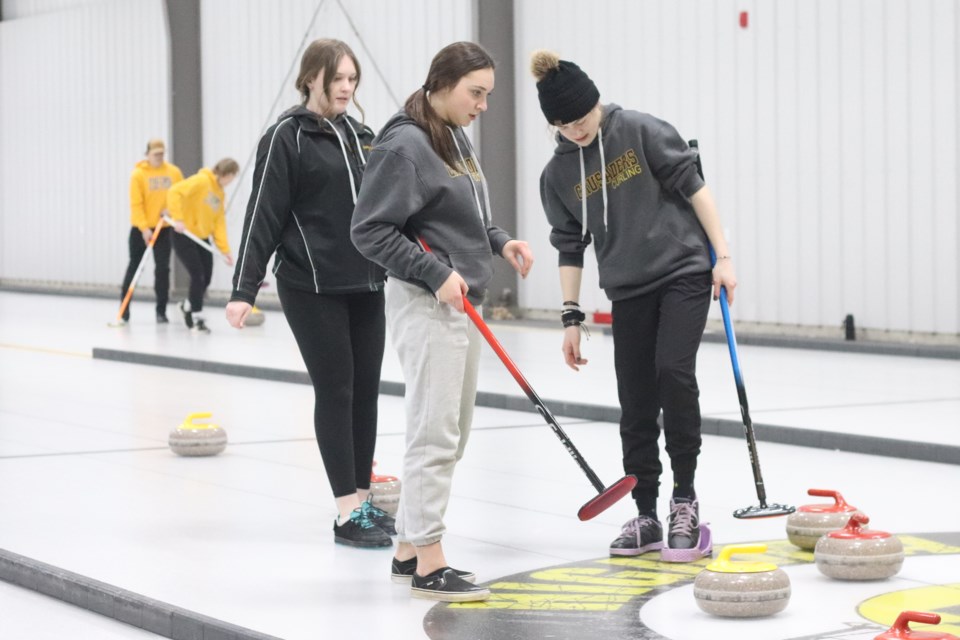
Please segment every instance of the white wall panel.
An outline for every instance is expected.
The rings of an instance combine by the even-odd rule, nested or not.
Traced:
[[[68,10],[91,4],[103,3],[103,0],[2,0],[2,19],[9,20]]]
[[[740,320],[835,327],[851,312],[860,326],[885,330],[960,333],[960,239],[957,222],[958,127],[960,6],[953,0],[779,0],[772,1],[610,0],[586,14],[578,0],[525,0],[516,4],[518,99],[518,192],[521,235],[532,242],[539,264],[520,290],[521,307],[554,310],[560,298],[553,251],[536,187],[540,173],[552,150],[528,69],[529,52],[548,47],[583,66],[600,88],[602,101],[654,114],[674,124],[684,137],[700,139],[707,181],[716,195],[741,282],[733,314]],[[595,265],[589,264],[584,277],[583,306],[607,311],[610,305],[596,287]],[[747,29],[737,23],[741,10],[750,13]]]
[[[115,284],[118,289],[126,262],[129,225],[128,184],[133,164],[142,158],[147,138],[169,136],[167,34],[162,0],[115,1],[86,4],[77,9],[0,22],[0,141],[0,278],[70,284]]]
[[[468,0],[411,0],[400,3],[389,0],[291,0],[272,4],[259,0],[204,0],[201,6],[202,24],[204,163],[210,165],[221,157],[231,155],[240,162],[245,175],[228,194],[228,227],[231,247],[238,247],[251,186],[256,145],[265,128],[276,121],[281,112],[300,101],[294,86],[303,44],[324,36],[348,42],[361,63],[362,77],[357,97],[366,114],[366,122],[376,131],[399,109],[405,98],[424,82],[432,58],[439,49],[453,41],[473,39],[472,3]],[[210,288],[227,291],[231,288],[232,270],[218,264]],[[360,114],[352,109],[350,113],[360,120]]]

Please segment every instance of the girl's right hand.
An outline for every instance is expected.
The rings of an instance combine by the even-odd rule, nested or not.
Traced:
[[[252,305],[243,301],[236,300],[228,302],[226,309],[226,317],[229,324],[235,328],[240,329],[244,327],[245,320],[252,310]]]
[[[580,348],[581,330],[579,326],[565,327],[562,350],[566,364],[575,371],[579,371],[578,365],[586,365],[589,361],[581,357]]]
[[[436,292],[436,297],[440,302],[448,304],[456,309],[460,313],[464,313],[463,297],[467,294],[469,287],[460,275],[454,270],[441,287]]]

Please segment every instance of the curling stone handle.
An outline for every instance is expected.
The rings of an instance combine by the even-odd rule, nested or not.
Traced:
[[[869,518],[867,515],[860,512],[855,512],[850,518],[847,524],[844,528],[844,530],[850,533],[855,534],[859,533],[862,527],[870,522]]]
[[[826,497],[832,498],[835,502],[835,506],[846,509],[850,508],[843,497],[838,491],[827,489],[809,489],[807,493],[811,496]]]
[[[196,419],[206,419],[212,417],[212,412],[198,412],[196,413],[192,413],[187,416],[186,422],[193,424]]]
[[[756,554],[766,553],[767,549],[767,544],[744,544],[740,545],[729,545],[724,547],[721,551],[717,559],[718,562],[729,562],[732,555]]]
[[[909,632],[909,622],[914,622],[934,625],[939,624],[941,620],[941,616],[935,613],[912,611],[904,611],[900,613],[890,631],[905,632]]]

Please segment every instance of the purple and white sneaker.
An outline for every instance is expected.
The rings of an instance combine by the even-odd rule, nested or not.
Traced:
[[[712,555],[712,535],[706,523],[700,524],[699,519],[698,501],[679,498],[671,499],[667,541],[661,550],[661,561],[668,562],[693,562],[701,558]]]
[[[620,536],[611,543],[609,553],[615,556],[635,556],[651,551],[661,549],[663,545],[663,530],[660,522],[648,516],[641,515],[626,522],[623,526]]]

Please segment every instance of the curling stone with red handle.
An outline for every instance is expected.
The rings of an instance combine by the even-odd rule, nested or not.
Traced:
[[[736,554],[765,553],[768,547],[763,544],[733,545],[724,547],[717,558],[698,574],[694,583],[694,596],[700,609],[709,614],[724,617],[762,617],[778,613],[786,608],[791,594],[790,580],[785,572],[772,563],[752,561],[732,561],[731,557]]]
[[[960,640],[957,636],[949,633],[932,631],[914,631],[909,629],[909,622],[915,622],[935,625],[940,623],[941,619],[940,614],[911,611],[902,611],[889,630],[877,636],[873,640]]]
[[[375,506],[387,512],[392,515],[396,515],[399,504],[400,493],[401,489],[401,482],[397,477],[388,475],[378,475],[371,472],[370,497],[370,502]],[[376,467],[376,461],[372,464]]]
[[[814,504],[801,506],[792,514],[788,516],[786,523],[786,530],[789,541],[802,549],[813,550],[820,537],[829,532],[843,528],[847,523],[851,515],[859,510],[855,507],[849,505],[838,491],[822,489],[809,489],[807,495],[833,498],[834,503]]]
[[[884,531],[867,530],[862,526],[869,522],[869,517],[860,513],[856,513],[851,516],[847,525],[843,529],[827,533],[817,542],[814,552],[814,558],[819,571],[828,577],[846,580],[876,580],[888,578],[898,573],[902,566],[904,558],[903,544],[894,536]]]

